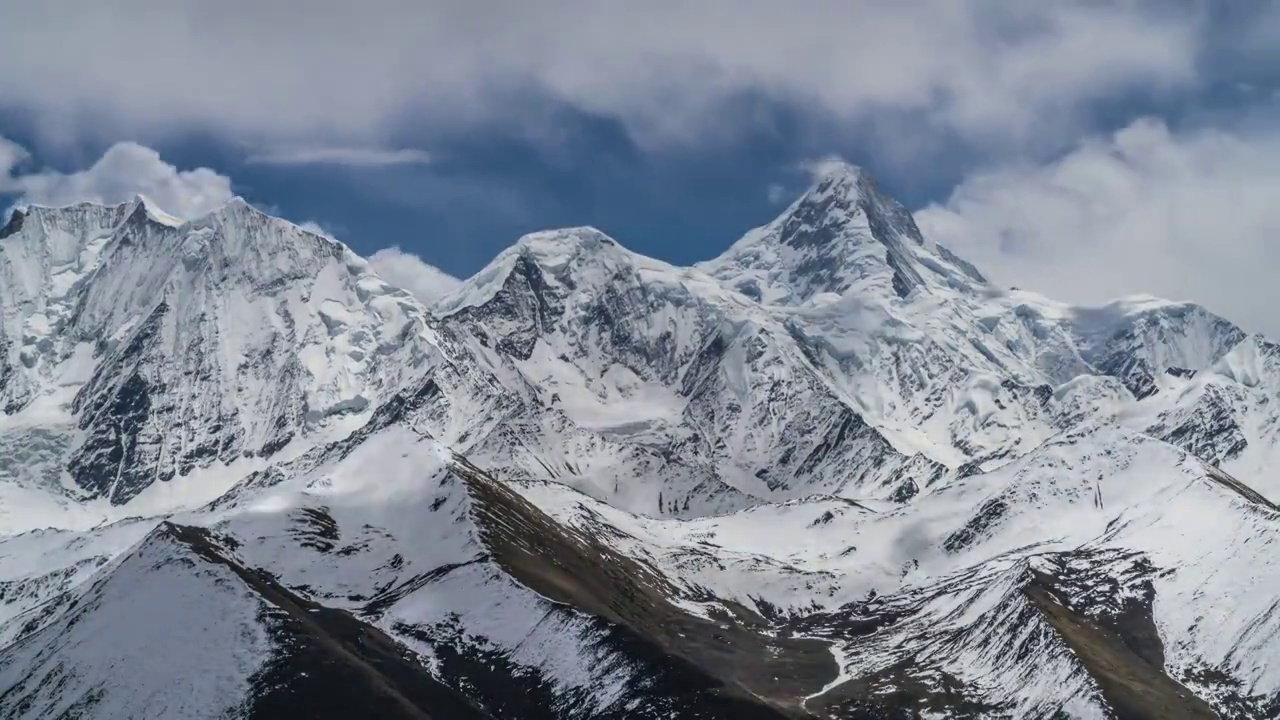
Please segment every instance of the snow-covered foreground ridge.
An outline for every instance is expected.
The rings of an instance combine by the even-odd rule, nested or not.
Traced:
[[[1280,718],[1280,479],[1280,348],[1193,304],[1138,297],[1086,309],[991,285],[977,268],[921,235],[909,214],[855,167],[834,168],[772,223],[749,232],[718,258],[686,269],[634,254],[594,228],[530,234],[431,308],[385,282],[348,248],[235,201],[199,219],[177,221],[140,198],[125,205],[19,209],[0,234],[0,718],[238,717],[575,718]]]

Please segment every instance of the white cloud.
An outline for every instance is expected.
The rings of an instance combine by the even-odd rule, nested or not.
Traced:
[[[1070,301],[1096,303],[1121,295],[1142,293],[1196,301],[1244,326],[1280,339],[1280,318],[1273,310],[1280,302],[1280,193],[1280,134],[1236,134],[1208,129],[1175,135],[1159,120],[1139,120],[1111,136],[1088,140],[1060,159],[1045,166],[1010,167],[974,175],[958,186],[944,204],[929,206],[915,215],[924,232],[966,257],[997,280]]]
[[[431,307],[441,298],[458,288],[463,281],[427,263],[416,255],[404,251],[397,247],[381,249],[367,259],[376,273],[389,283],[408,291],[426,306]]]
[[[337,239],[335,235],[322,225],[314,221],[305,221],[297,224],[299,228],[307,232],[327,238],[335,240]]]
[[[486,120],[534,125],[540,113],[513,100],[532,92],[622,120],[636,137],[652,143],[718,137],[749,116],[731,101],[745,94],[763,95],[847,122],[883,113],[920,113],[939,131],[1011,143],[1073,122],[1082,105],[1132,91],[1181,87],[1195,83],[1204,22],[1194,5],[1136,0],[913,0],[813,0],[802,7],[770,0],[656,0],[644,3],[601,3],[588,0],[548,0],[539,3],[379,0],[356,4],[327,1],[309,4],[305,19],[285,0],[119,0],[48,0],[7,6],[0,37],[0,103],[36,113],[46,128],[82,131],[111,125],[131,131],[195,127],[233,135],[275,138],[384,139],[389,129]]]
[[[428,164],[431,160],[431,155],[424,150],[407,148],[399,149],[388,149],[364,147],[303,147],[299,148],[276,149],[249,156],[248,163],[286,165],[341,165],[357,167],[382,167],[400,165],[419,165]]]
[[[799,163],[798,168],[810,177],[811,182],[816,182],[827,177],[833,173],[842,171],[850,167],[857,167],[841,156],[835,155],[829,155],[821,157],[809,159]]]
[[[767,185],[766,194],[767,199],[770,204],[776,205],[787,199],[788,193],[786,188],[780,184],[775,183]]]
[[[26,160],[30,157],[28,152],[20,145],[0,136],[0,178],[8,177],[20,163]]]
[[[47,169],[23,173],[17,168],[30,157],[23,147],[0,137],[0,192],[19,196],[18,202],[58,206],[84,201],[104,203],[123,203],[140,194],[145,195],[163,210],[179,217],[193,217],[223,204],[233,197],[230,178],[208,168],[181,170],[162,160],[156,150],[131,142],[113,144],[90,168],[69,174]]]

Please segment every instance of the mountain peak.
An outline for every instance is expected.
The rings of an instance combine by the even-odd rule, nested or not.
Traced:
[[[226,219],[240,216],[247,217],[260,217],[264,219],[283,221],[282,219],[268,214],[252,204],[242,197],[237,195],[217,206],[195,219],[200,220],[211,218],[226,220]]]
[[[173,215],[165,211],[153,200],[143,194],[139,193],[127,204],[128,209],[125,213],[125,217],[130,217],[137,213],[143,213],[146,219],[171,227],[178,227],[186,223],[184,219]]]
[[[819,296],[842,295],[854,289],[872,296],[906,299],[918,292],[932,292],[931,287],[985,283],[985,279],[970,265],[934,243],[925,242],[910,212],[902,204],[880,191],[871,175],[861,168],[843,161],[825,161],[815,168],[813,184],[773,222],[750,231],[720,257],[702,265],[707,272],[760,301],[773,304],[805,304]]]
[[[218,208],[220,210],[230,210],[245,209],[252,210],[256,212],[261,212],[241,195],[235,195]]]
[[[832,162],[819,169],[811,186],[778,220],[781,242],[795,246],[823,244],[860,235],[883,244],[899,239],[906,239],[922,245],[922,238],[909,211],[895,200],[880,193],[873,179],[859,167],[841,162]]]
[[[602,231],[592,226],[577,226],[571,227],[547,230],[529,233],[519,238],[516,247],[536,252],[555,247],[565,247],[588,248],[607,246],[618,246],[618,243]]]
[[[839,195],[852,198],[856,198],[872,184],[872,179],[862,167],[837,159],[819,161],[812,169],[812,183],[802,199],[815,195],[822,196]]]
[[[36,203],[23,203],[14,206],[0,234],[0,239],[17,233],[28,221],[44,222],[54,226],[65,226],[88,222],[105,230],[130,220],[141,222],[149,221],[171,228],[178,228],[191,221],[173,214],[164,209],[154,198],[142,193],[136,193],[128,201],[115,203],[96,201],[85,201],[63,205],[47,205]],[[237,203],[248,204],[238,197],[206,213],[202,217],[216,214]]]
[[[640,257],[623,246],[601,230],[590,226],[580,226],[529,233],[521,237],[509,252],[499,256],[495,263],[501,263],[505,254],[525,258],[534,262],[545,270],[555,272],[586,263],[592,265],[603,263],[611,265],[618,262],[629,263],[637,261]]]

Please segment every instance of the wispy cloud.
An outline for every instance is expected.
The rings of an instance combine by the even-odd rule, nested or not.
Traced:
[[[354,167],[380,167],[404,165],[423,165],[431,162],[432,156],[426,150],[408,148],[390,149],[363,147],[350,147],[329,146],[317,147],[278,148],[250,155],[246,161],[256,164],[285,165],[338,165]]]
[[[442,298],[460,287],[461,280],[424,261],[417,255],[402,250],[398,247],[390,247],[378,251],[368,258],[371,267],[386,281],[407,291],[428,307],[432,307]]]
[[[787,189],[781,184],[774,183],[768,185],[766,189],[766,197],[769,203],[775,205],[779,204],[787,198]]]
[[[303,230],[326,238],[336,240],[336,234],[334,230],[316,221],[309,220],[298,223],[298,227]]]
[[[831,154],[820,157],[810,158],[797,163],[796,169],[808,175],[811,182],[815,182],[845,168],[854,167],[848,160],[838,155]]]

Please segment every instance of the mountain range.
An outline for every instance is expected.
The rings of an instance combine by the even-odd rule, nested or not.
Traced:
[[[632,252],[594,227],[528,234],[449,294],[423,301],[385,282],[351,249],[235,200],[197,219],[175,219],[149,201],[15,209],[0,235],[0,718],[1047,718],[1280,718],[1280,482],[1270,469],[1280,448],[1280,346],[1194,304],[1137,296],[1086,308],[999,286],[953,252],[922,235],[909,213],[858,167],[831,166],[779,216],[705,263],[681,268]]]

